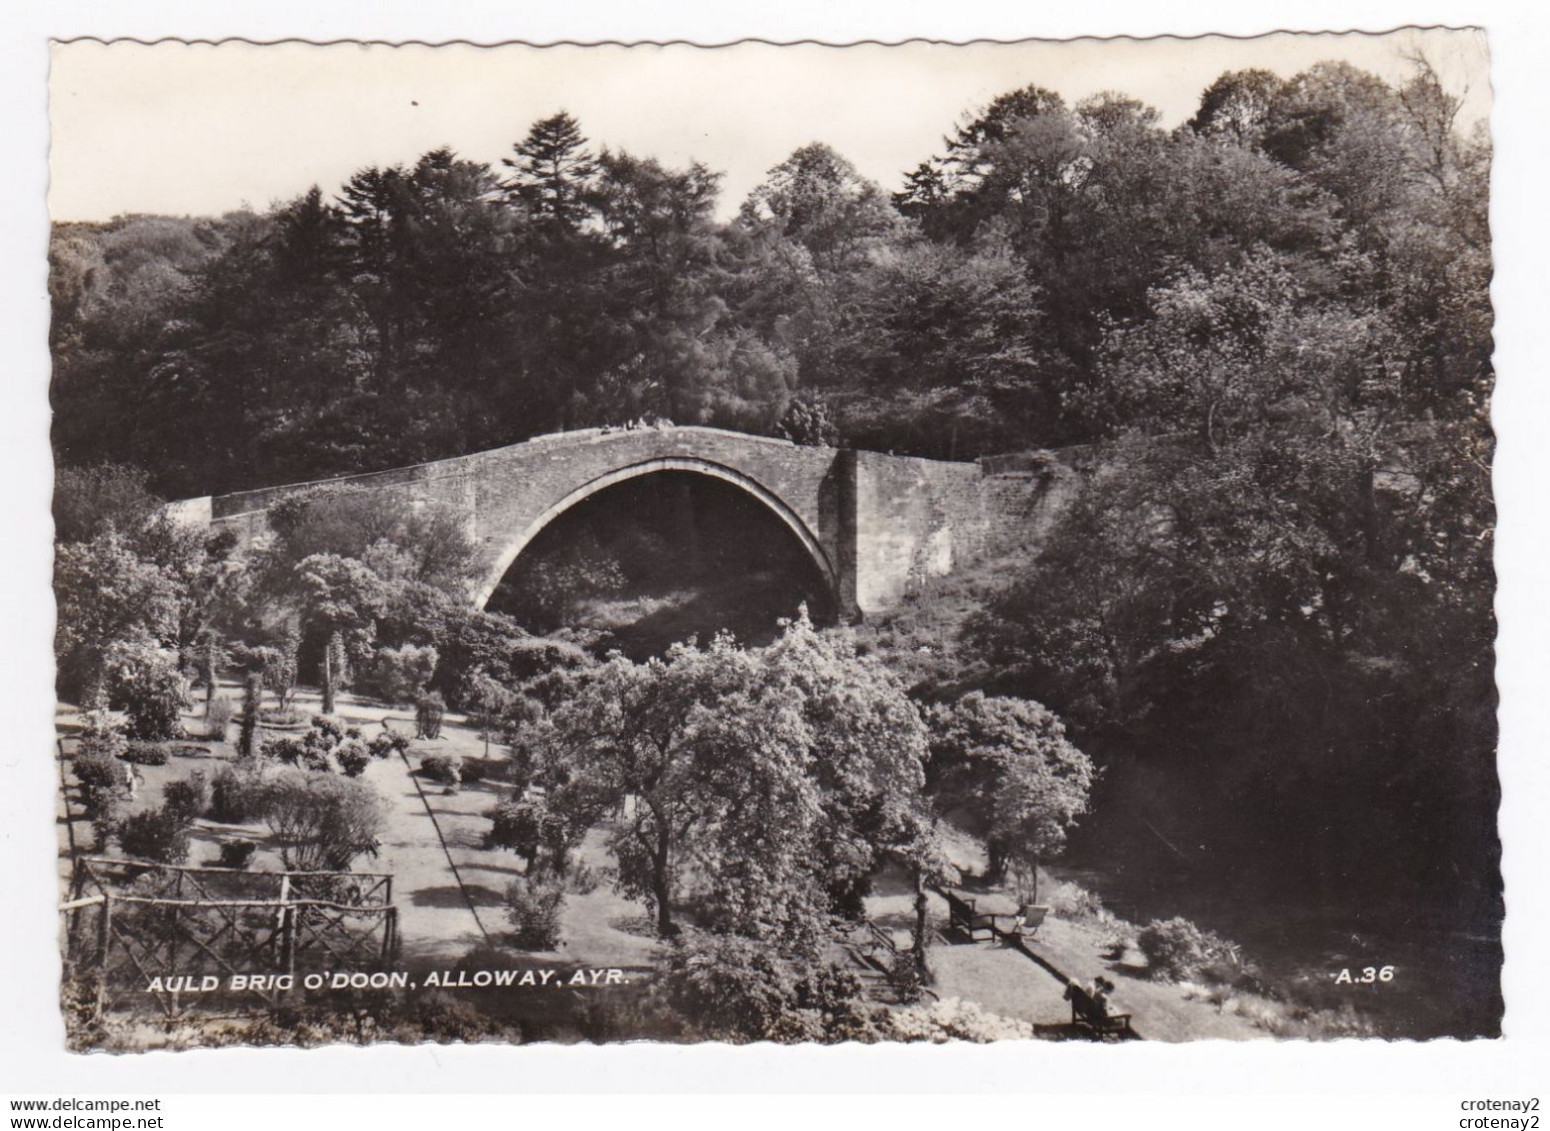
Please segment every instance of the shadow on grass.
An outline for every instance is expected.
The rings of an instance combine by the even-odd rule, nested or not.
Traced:
[[[621,933],[649,939],[655,941],[659,940],[655,919],[647,915],[639,915],[608,920],[608,927]]]
[[[440,887],[419,889],[412,894],[410,900],[413,905],[421,907],[446,908],[465,906],[465,900],[479,907],[502,906],[505,901],[504,893],[483,885],[475,884],[458,885],[453,884]]]
[[[463,862],[459,861],[459,872],[466,873],[478,871],[493,873],[499,875],[519,876],[525,873],[515,865],[503,865],[478,862]]]

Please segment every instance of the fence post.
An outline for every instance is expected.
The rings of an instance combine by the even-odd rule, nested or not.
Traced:
[[[396,907],[389,905],[384,913],[384,934],[382,948],[382,962],[385,967],[391,967],[395,962],[397,946],[397,916]]]
[[[81,908],[77,907],[70,911],[67,923],[67,946],[71,951],[79,948],[79,933]],[[70,901],[74,902],[80,899],[84,885],[81,861],[77,857],[72,864],[71,892]]]
[[[281,906],[281,935],[280,940],[281,946],[280,961],[283,972],[294,981],[295,968],[297,923],[296,914],[299,909],[290,905],[290,877],[287,873],[282,878],[279,895]]]
[[[101,909],[98,929],[99,973],[96,999],[94,1007],[94,1019],[101,1019],[104,1009],[109,969],[109,950],[111,939],[111,922],[113,910],[113,895],[105,890]]]

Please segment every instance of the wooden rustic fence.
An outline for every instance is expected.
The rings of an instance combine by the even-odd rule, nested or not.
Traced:
[[[388,971],[398,963],[400,943],[391,874],[336,872],[257,872],[153,864],[131,860],[89,857],[77,860],[71,898],[61,905],[66,976],[95,975],[98,1010],[138,1006],[150,999],[170,1018],[188,1010],[235,1012],[272,1007],[304,986],[306,975],[370,974]]]

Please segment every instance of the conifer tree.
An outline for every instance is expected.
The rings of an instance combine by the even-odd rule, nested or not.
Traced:
[[[579,227],[589,211],[586,196],[598,168],[578,122],[567,112],[561,111],[534,124],[523,141],[513,146],[516,158],[504,158],[502,164],[515,172],[504,186],[508,197],[522,203],[532,215],[557,222],[573,230]]]

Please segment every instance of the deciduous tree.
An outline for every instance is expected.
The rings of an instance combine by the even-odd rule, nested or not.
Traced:
[[[983,822],[991,878],[1001,880],[1014,862],[1032,879],[1031,894],[1037,896],[1037,868],[1041,861],[1059,852],[1076,820],[1087,811],[1096,774],[1091,760],[1067,739],[1063,722],[1039,702],[1005,697],[988,697],[977,690],[948,705],[933,708],[930,716],[933,772],[939,797],[947,808],[966,807],[973,818]]]

